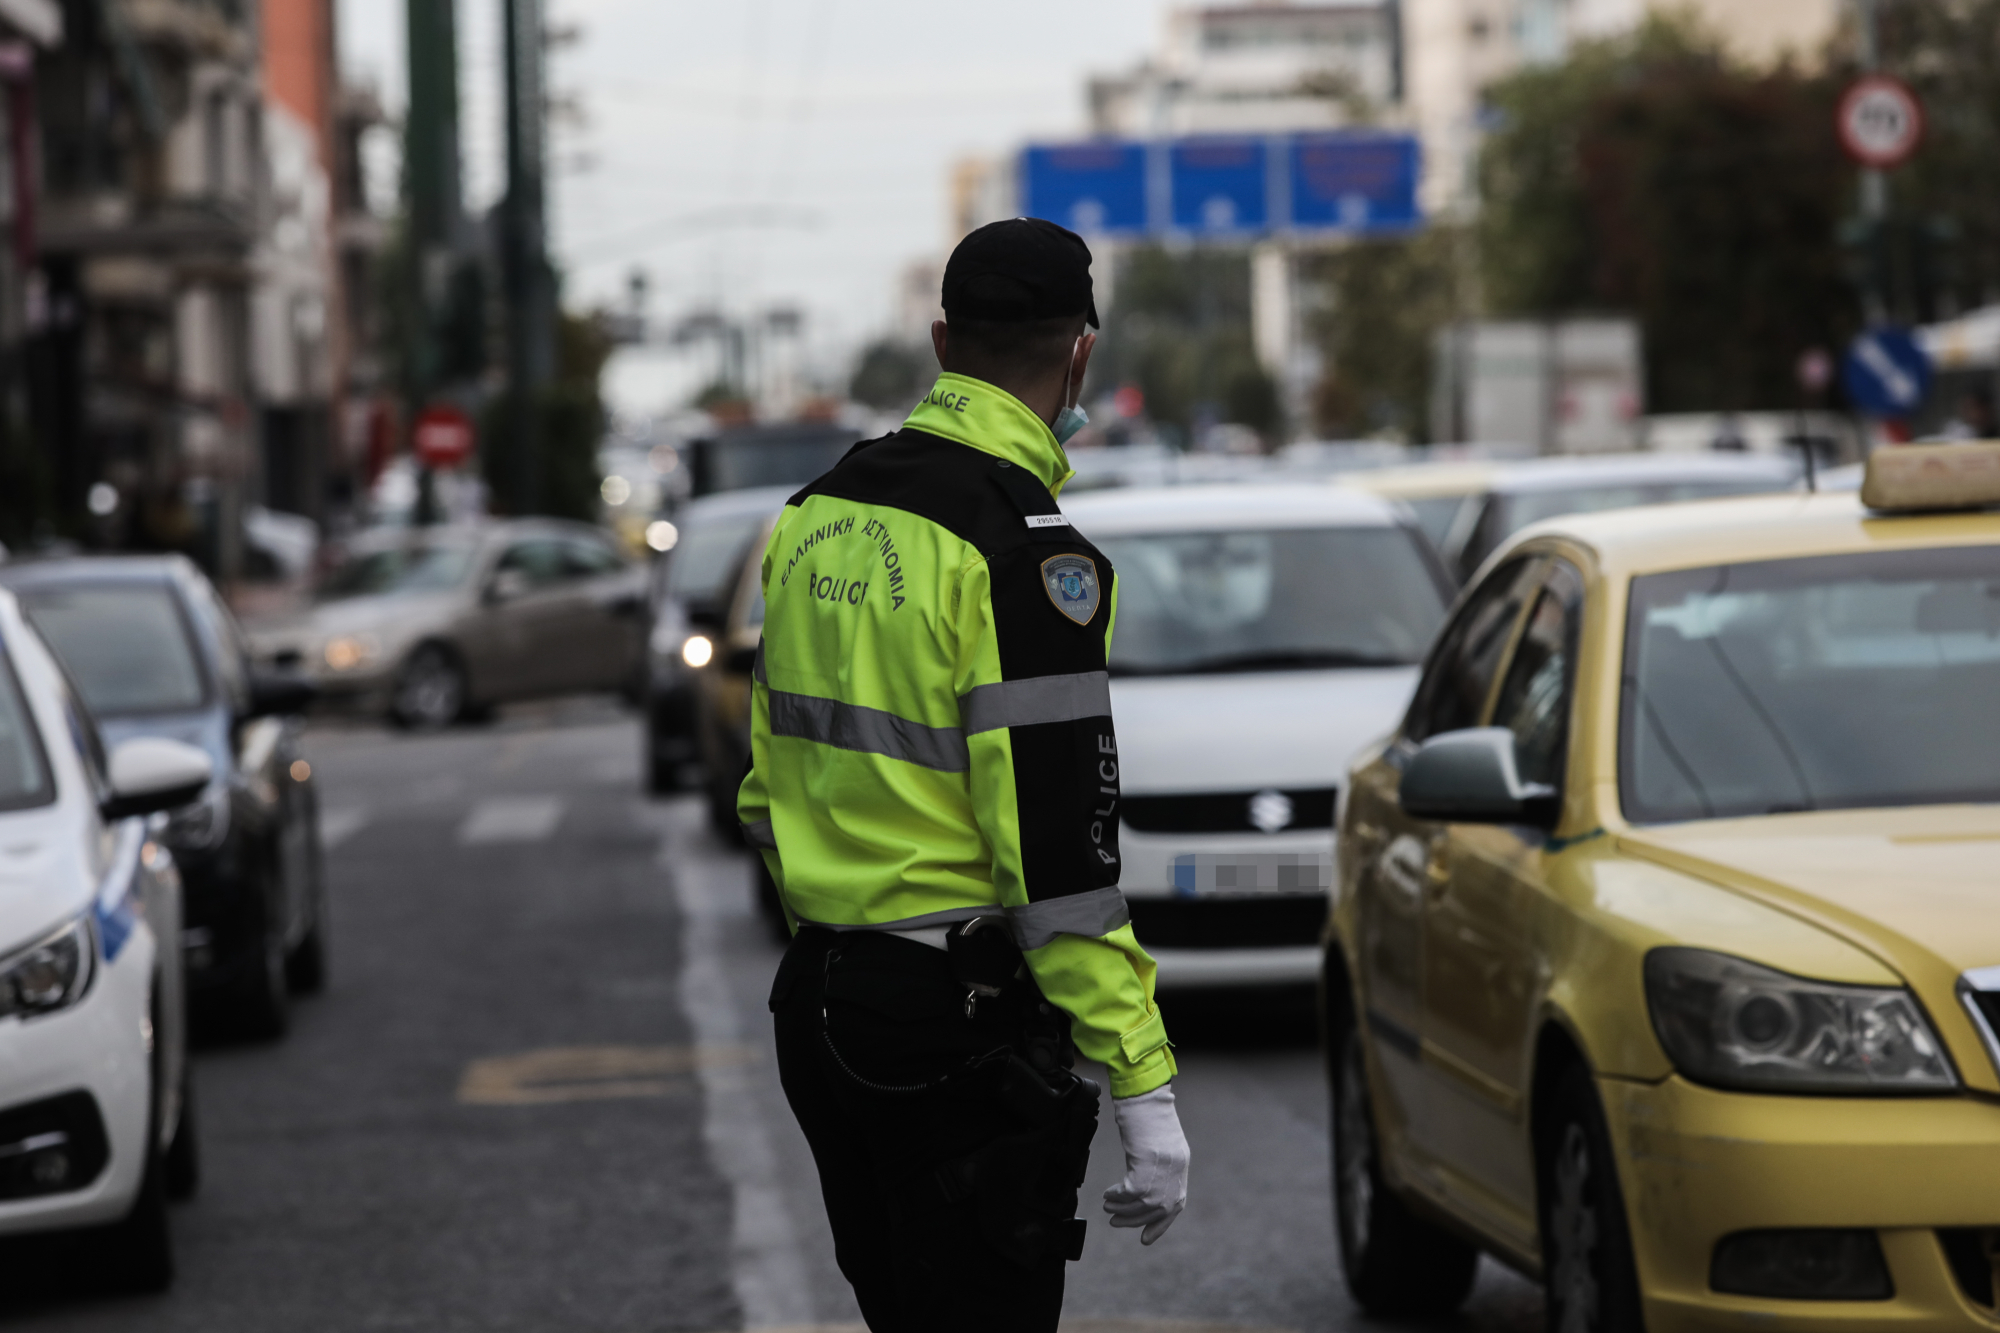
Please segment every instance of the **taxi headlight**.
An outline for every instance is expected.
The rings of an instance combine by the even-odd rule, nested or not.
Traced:
[[[88,991],[94,971],[95,945],[87,919],[78,918],[34,944],[0,960],[0,1017],[11,1016],[31,1017],[64,1009],[76,1003]]]
[[[1955,1088],[1957,1079],[1940,1042],[1912,995],[1905,989],[1843,985],[1805,980],[1725,954],[1672,946],[1653,950],[1645,959],[1644,979],[1653,1025],[1662,1044],[1680,1072],[1697,1081],[1734,1089],[1783,1092],[1926,1093]]]
[[[697,634],[689,637],[682,646],[681,655],[683,662],[691,668],[699,669],[706,666],[714,657],[715,647],[714,642],[705,636]]]

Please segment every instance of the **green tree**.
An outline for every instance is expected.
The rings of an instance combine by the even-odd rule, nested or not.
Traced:
[[[1389,436],[1420,442],[1428,441],[1428,413],[1436,333],[1460,313],[1458,273],[1464,236],[1460,229],[1441,225],[1411,237],[1362,242],[1316,258],[1308,267],[1307,279],[1325,287],[1333,297],[1312,328],[1328,367],[1313,397],[1314,426],[1321,434],[1333,438]]]
[[[607,423],[600,393],[601,374],[614,345],[600,317],[561,313],[556,340],[557,363],[555,381],[524,404],[521,396],[508,391],[493,398],[483,416],[481,459],[494,507],[500,512],[516,515],[541,514],[587,521],[595,519],[602,478],[596,457]],[[513,465],[524,445],[528,412],[534,413],[534,453],[528,494],[522,495],[520,471]]]
[[[1186,432],[1207,419],[1248,425],[1270,440],[1283,425],[1277,389],[1256,358],[1250,331],[1248,257],[1240,248],[1204,247],[1178,251],[1145,244],[1122,255],[1099,349],[1093,357],[1087,389],[1093,393],[1108,385],[1134,384],[1145,396],[1148,416],[1175,432]]]
[[[1481,271],[1491,313],[1535,317],[1610,310],[1635,313],[1644,330],[1649,406],[1656,411],[1784,407],[1793,402],[1792,368],[1801,349],[1842,342],[1858,322],[1858,306],[1837,237],[1854,179],[1834,140],[1832,81],[1784,66],[1759,73],[1732,64],[1715,40],[1682,20],[1654,20],[1631,37],[1582,46],[1567,62],[1517,73],[1490,92],[1498,125],[1482,154]]]
[[[1909,0],[1884,6],[1879,31],[1884,68],[1910,85],[1925,106],[1925,138],[1913,160],[1890,174],[1891,228],[1884,247],[1891,313],[1904,319],[1931,320],[2000,299],[2000,197],[1992,187],[1993,171],[2000,162],[2000,0]],[[1836,67],[1835,78],[1843,83],[1854,71]]]
[[[849,385],[849,397],[883,411],[908,408],[917,402],[931,385],[936,372],[936,359],[929,348],[919,348],[897,339],[883,338],[869,344],[860,355]]]

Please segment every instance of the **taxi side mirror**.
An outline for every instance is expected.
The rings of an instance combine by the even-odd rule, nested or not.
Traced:
[[[1406,767],[1400,780],[1399,797],[1405,813],[1414,818],[1443,822],[1553,827],[1558,813],[1558,793],[1547,784],[1524,782],[1519,775],[1514,733],[1503,727],[1482,727],[1443,733],[1426,740]]]

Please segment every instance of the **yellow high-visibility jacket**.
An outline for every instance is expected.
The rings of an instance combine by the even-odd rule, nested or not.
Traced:
[[[771,536],[762,567],[765,614],[753,689],[752,766],[739,791],[738,812],[749,841],[761,850],[795,921],[838,928],[922,928],[1004,911],[1044,996],[1070,1015],[1077,1049],[1109,1066],[1113,1096],[1134,1096],[1166,1083],[1176,1068],[1154,997],[1155,963],[1136,942],[1118,880],[1119,762],[1106,665],[1117,591],[1110,562],[1063,518],[1053,497],[1074,473],[1048,426],[1015,397],[979,380],[946,373],[898,433],[859,445],[839,465],[791,499]]]

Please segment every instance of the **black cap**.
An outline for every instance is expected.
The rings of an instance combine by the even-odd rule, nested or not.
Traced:
[[[961,241],[946,264],[942,286],[942,304],[947,316],[1002,322],[1025,322],[1083,314],[1091,328],[1100,326],[1093,299],[1089,248],[1079,235],[1043,219],[1017,218],[991,223],[972,232]]]

